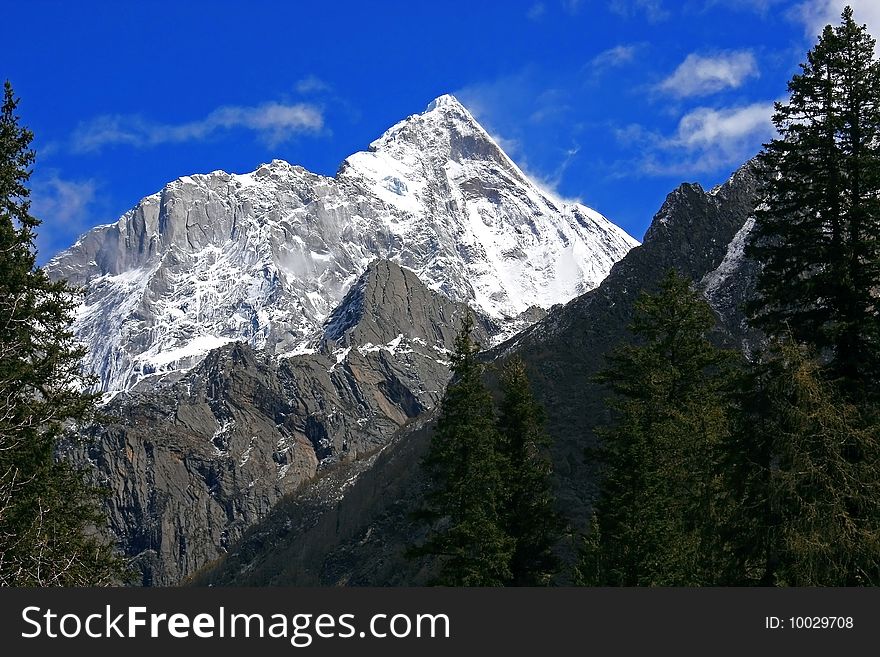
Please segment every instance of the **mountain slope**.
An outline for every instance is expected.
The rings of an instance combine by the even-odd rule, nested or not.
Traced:
[[[596,474],[585,450],[597,445],[593,428],[605,420],[604,389],[591,379],[603,365],[606,352],[619,342],[627,339],[634,303],[641,291],[653,289],[669,268],[675,268],[696,280],[722,319],[718,339],[732,344],[742,344],[742,315],[737,302],[752,290],[755,265],[742,257],[739,247],[748,230],[757,199],[755,165],[748,163],[735,173],[727,183],[707,193],[697,184],[684,184],[669,194],[640,247],[634,248],[596,289],[551,312],[541,322],[484,355],[496,365],[516,353],[525,360],[534,390],[547,409],[548,427],[553,439],[552,455],[560,509],[577,530],[585,525],[595,493]],[[411,513],[417,506],[421,488],[419,461],[428,443],[430,428],[419,426],[413,433],[399,437],[378,458],[370,470],[323,505],[320,519],[305,523],[295,501],[281,505],[262,522],[252,527],[221,563],[198,579],[198,583],[245,585],[277,584],[294,585],[373,585],[418,584],[424,582],[424,562],[411,562],[403,558],[403,549],[419,537],[420,527],[412,522]],[[287,531],[288,519],[298,531]]]
[[[554,461],[560,484],[561,503],[571,517],[585,520],[594,495],[595,474],[583,450],[597,445],[594,427],[607,419],[604,388],[591,379],[605,365],[604,355],[619,342],[630,338],[628,327],[632,320],[635,302],[643,290],[653,291],[668,269],[673,268],[695,281],[698,287],[723,265],[737,236],[753,214],[757,200],[757,180],[752,162],[743,165],[724,185],[707,192],[697,184],[683,184],[670,193],[653,220],[642,245],[631,251],[613,270],[597,289],[576,299],[493,351],[493,357],[502,360],[513,352],[525,359],[532,384],[547,410],[549,431],[554,438]],[[728,332],[728,327],[742,324],[741,311],[736,302],[713,305],[721,321],[717,336],[718,341],[733,346],[739,343],[741,335]],[[749,286],[744,276],[742,281],[728,280],[727,285]],[[716,304],[722,297],[710,294],[706,298],[712,304]]]
[[[125,554],[135,561],[145,585],[173,585],[222,555],[247,527],[264,518],[278,501],[318,478],[339,477],[346,486],[399,431],[438,403],[449,377],[447,355],[466,308],[423,286],[413,273],[385,260],[373,262],[332,316],[348,320],[329,324],[317,352],[275,359],[239,341],[216,349],[175,383],[143,391],[128,391],[118,394],[102,411],[112,419],[92,428],[92,444],[74,448],[71,457],[88,466],[111,491],[105,503],[111,530]],[[485,341],[489,334],[480,326],[477,337]]]
[[[348,157],[332,179],[277,160],[242,175],[219,172],[182,177],[139,203],[114,224],[95,228],[46,265],[50,274],[86,288],[87,295],[75,322],[76,333],[89,345],[88,367],[98,374],[102,391],[129,390],[144,379],[173,379],[205,357],[210,350],[238,340],[275,356],[315,351],[325,320],[373,259],[387,259],[411,269],[429,288],[470,306],[494,323],[502,338],[530,323],[533,307],[548,308],[595,287],[636,242],[592,209],[553,199],[530,182],[461,104],[451,96],[440,96],[426,110],[395,125],[365,151]]]

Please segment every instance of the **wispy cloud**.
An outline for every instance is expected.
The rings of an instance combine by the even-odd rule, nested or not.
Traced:
[[[529,121],[533,123],[543,123],[555,119],[561,119],[572,110],[569,95],[567,90],[559,88],[547,88],[536,95],[535,102],[535,109],[529,116]]]
[[[602,70],[622,65],[633,61],[640,47],[639,45],[633,44],[621,44],[608,49],[601,52],[590,60],[589,67],[595,70]]]
[[[314,75],[310,75],[297,81],[295,87],[298,93],[303,94],[309,94],[327,91],[331,90],[331,85]]]
[[[744,10],[753,11],[759,14],[764,15],[771,9],[789,0],[706,0],[705,7],[710,8],[720,6],[729,9]]]
[[[253,132],[270,146],[274,146],[302,133],[318,133],[324,126],[323,112],[317,106],[306,103],[287,104],[278,102],[270,102],[255,106],[225,106],[214,110],[202,119],[178,124],[171,124],[156,122],[137,115],[102,115],[82,124],[75,130],[70,142],[71,149],[78,153],[97,152],[108,146],[125,145],[141,148],[151,147],[167,143],[178,143],[203,140],[219,132],[235,129],[244,129]]]
[[[549,85],[545,77],[535,69],[527,68],[515,74],[471,84],[454,92],[455,96],[464,104],[489,132],[498,145],[510,156],[529,178],[547,193],[560,200],[566,200],[559,188],[567,172],[577,159],[579,148],[570,134],[572,103],[566,89]],[[568,126],[563,135],[559,134],[561,126]]]
[[[527,18],[534,21],[540,20],[546,13],[546,5],[542,2],[537,2],[531,6],[528,10],[526,14]]]
[[[561,184],[567,171],[576,159],[580,151],[580,147],[576,145],[562,151],[562,159],[557,167],[549,173],[544,173],[530,169],[527,162],[525,162],[519,166],[532,182],[533,182],[543,191],[552,197],[564,202],[581,202],[583,199],[570,197],[562,194],[559,189]]]
[[[515,73],[488,80],[473,83],[454,91],[454,95],[473,113],[475,117],[491,129],[496,123],[505,123],[507,118],[519,120],[535,111],[535,99],[544,89],[540,82],[538,73],[533,69],[527,68]]]
[[[95,198],[96,190],[96,182],[92,179],[77,181],[61,179],[55,172],[44,178],[35,177],[32,187],[32,213],[37,217],[43,220],[50,220],[54,223],[71,224],[81,218]]]
[[[642,172],[652,175],[668,175],[685,176],[716,172],[724,168],[738,165],[759,152],[762,143],[773,137],[775,130],[771,121],[773,110],[773,102],[757,102],[749,105],[718,109],[705,107],[696,108],[681,117],[674,133],[670,135],[663,135],[646,129],[639,125],[633,125],[617,130],[616,135],[619,141],[640,153],[638,166]]]
[[[853,8],[854,18],[858,24],[867,24],[869,31],[875,39],[880,39],[880,3],[876,0],[808,0],[795,6],[789,14],[795,19],[803,24],[808,37],[815,38],[827,24],[838,25],[843,9],[848,5]]]
[[[583,4],[583,0],[563,0],[562,3],[563,10],[567,13],[571,15],[577,14],[581,9]]]
[[[661,92],[680,98],[710,95],[729,88],[738,88],[749,78],[759,76],[759,70],[753,53],[747,50],[718,53],[714,55],[689,54],[670,76],[659,83],[656,88]]]
[[[630,17],[638,15],[644,15],[647,20],[653,23],[660,22],[669,18],[671,14],[665,8],[660,0],[610,0],[609,7],[611,11],[623,17]]]
[[[69,244],[77,236],[93,225],[94,206],[96,202],[98,185],[94,179],[70,180],[61,178],[56,170],[34,174],[31,186],[31,213],[42,221],[43,225],[38,231],[38,248],[42,261],[60,248]]]
[[[455,91],[454,94],[488,130],[498,130],[520,134],[526,124],[566,124],[573,109],[570,90],[563,87],[551,86],[536,69],[526,68],[517,73],[469,85]]]

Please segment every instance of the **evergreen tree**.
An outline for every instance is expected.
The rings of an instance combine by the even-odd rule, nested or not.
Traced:
[[[437,584],[451,586],[502,586],[510,580],[514,542],[504,529],[504,513],[507,494],[503,480],[503,462],[500,452],[492,397],[483,382],[483,366],[477,359],[478,346],[472,339],[473,319],[468,313],[456,339],[452,362],[453,379],[447,389],[442,402],[439,419],[427,454],[423,462],[429,483],[422,516],[432,523],[425,544],[413,550],[413,554],[428,554],[439,556],[440,571]]]
[[[763,202],[759,207],[748,255],[762,263],[757,298],[748,308],[753,324],[777,339],[791,332],[797,342],[808,343],[831,360],[830,374],[844,380],[851,390],[866,390],[865,381],[875,380],[880,369],[880,313],[877,292],[880,287],[880,65],[874,56],[874,40],[863,26],[856,25],[851,8],[845,8],[839,27],[826,26],[816,46],[810,51],[800,73],[789,82],[789,103],[777,103],[773,120],[780,136],[766,145],[760,157],[764,167]]]
[[[80,367],[84,349],[76,344],[70,328],[77,299],[65,282],[52,282],[35,263],[35,231],[40,222],[30,214],[28,182],[35,155],[30,148],[32,133],[19,125],[13,89],[7,80],[0,117],[0,584],[13,586],[92,585],[112,583],[121,573],[121,563],[94,529],[107,521],[99,513],[94,490],[68,462],[55,458],[60,439],[92,415],[96,397],[82,392],[89,382]]]
[[[578,576],[588,583],[608,585],[699,585],[717,583],[724,568],[725,554],[716,531],[726,513],[729,501],[722,491],[718,474],[719,449],[730,429],[731,403],[729,393],[733,356],[709,343],[707,335],[715,323],[714,314],[685,278],[670,270],[656,295],[642,294],[631,329],[641,342],[619,347],[608,356],[608,366],[597,378],[613,392],[608,402],[615,418],[611,424],[600,429],[604,470],[592,528],[582,557]]]
[[[874,55],[874,41],[846,7],[839,27],[827,26],[800,71],[789,83],[790,102],[777,105],[774,120],[781,137],[766,145],[763,154],[765,203],[759,208],[749,253],[764,265],[758,280],[758,295],[748,308],[752,324],[768,333],[771,346],[761,355],[742,398],[742,420],[728,453],[729,486],[738,503],[733,525],[742,582],[770,585],[843,585],[880,583],[880,487],[878,401],[880,397],[880,316],[877,305],[880,286],[880,65]]]
[[[879,585],[880,579],[880,423],[869,406],[849,403],[827,379],[816,359],[789,339],[776,341],[763,362],[757,365],[742,405],[744,411],[725,465],[729,488],[739,502],[734,520],[735,553],[740,557],[741,584],[809,586]]]
[[[559,566],[551,549],[559,539],[562,524],[556,508],[551,478],[552,467],[547,451],[551,441],[544,428],[544,410],[533,396],[523,361],[515,356],[505,366],[501,375],[502,397],[498,422],[502,450],[506,465],[506,478],[508,493],[505,516],[507,533],[516,541],[511,564],[512,584],[518,586],[541,586],[549,583]]]

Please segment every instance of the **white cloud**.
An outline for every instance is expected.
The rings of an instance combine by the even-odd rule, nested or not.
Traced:
[[[719,109],[704,107],[697,108],[682,116],[673,135],[663,135],[650,131],[639,125],[631,125],[616,131],[616,136],[619,141],[641,152],[638,165],[643,172],[654,175],[666,175],[685,176],[716,172],[721,169],[739,165],[758,153],[763,143],[775,136],[775,129],[771,121],[773,110],[773,102],[761,102],[743,106]]]
[[[747,78],[759,76],[757,64],[751,50],[725,52],[706,56],[690,53],[671,75],[658,84],[656,88],[661,92],[680,98],[709,95],[730,88],[739,88]]]
[[[807,35],[812,39],[817,38],[826,24],[839,25],[843,9],[848,5],[853,8],[855,22],[859,24],[867,24],[869,31],[875,39],[880,39],[880,2],[876,0],[809,0],[796,5],[791,15],[804,25]]]
[[[573,15],[579,12],[581,8],[582,4],[582,0],[563,0],[562,2],[563,10],[567,13]]]
[[[272,147],[300,133],[315,133],[320,131],[324,124],[322,111],[314,105],[304,103],[286,104],[275,101],[256,106],[225,106],[214,110],[202,119],[180,124],[167,124],[155,122],[136,115],[104,115],[82,124],[76,129],[71,139],[71,149],[76,152],[94,152],[108,146],[122,144],[137,147],[150,147],[165,143],[178,143],[201,140],[221,131],[239,128],[252,131]]]
[[[653,23],[662,21],[668,19],[670,14],[664,7],[661,0],[610,0],[609,7],[611,11],[623,17],[630,17],[639,13],[644,14],[648,21]]]
[[[622,65],[633,60],[638,50],[639,46],[635,45],[625,45],[621,44],[608,49],[601,52],[590,61],[590,67],[594,69],[604,69]]]
[[[546,5],[542,2],[537,2],[531,6],[528,10],[526,15],[528,19],[533,20],[539,20],[545,15],[546,11]]]
[[[771,135],[773,131],[771,120],[773,109],[772,103],[756,103],[743,107],[723,109],[698,108],[681,117],[673,144],[682,146],[690,150],[699,149],[716,148],[726,151],[737,148],[745,139],[750,140],[757,136],[766,137]]]

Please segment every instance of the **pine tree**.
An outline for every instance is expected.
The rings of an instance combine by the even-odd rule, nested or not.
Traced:
[[[504,529],[504,512],[507,495],[503,479],[503,461],[500,455],[493,400],[483,381],[483,366],[476,357],[479,347],[472,339],[474,318],[468,314],[464,320],[451,357],[453,376],[442,401],[440,415],[428,452],[423,462],[429,484],[425,495],[426,505],[420,515],[432,523],[426,542],[410,553],[439,556],[440,572],[436,583],[449,586],[502,586],[511,579],[510,563],[515,543]]]
[[[562,524],[558,514],[551,478],[552,467],[547,451],[551,441],[544,428],[544,410],[533,396],[523,361],[515,356],[505,366],[501,375],[501,387],[502,397],[498,422],[508,490],[505,516],[507,533],[516,541],[511,564],[512,578],[511,583],[516,586],[546,586],[559,567],[551,548],[559,541]]]
[[[728,454],[729,487],[738,503],[733,525],[742,582],[769,585],[843,585],[880,583],[880,486],[878,402],[880,398],[880,205],[880,64],[874,56],[874,43],[865,26],[857,25],[848,6],[838,27],[827,26],[789,87],[789,103],[777,105],[774,121],[781,136],[763,149],[765,203],[759,209],[749,254],[764,265],[758,280],[758,295],[748,308],[752,324],[769,334],[769,345],[755,365],[749,385],[742,396],[742,418]]]
[[[763,203],[759,207],[748,255],[764,265],[758,280],[758,296],[749,308],[752,323],[776,339],[792,333],[796,341],[812,345],[831,362],[830,374],[844,380],[851,390],[862,391],[880,372],[880,305],[877,298],[880,287],[880,65],[874,56],[874,40],[863,26],[856,25],[851,8],[844,9],[840,27],[826,26],[816,46],[810,51],[800,73],[789,82],[789,103],[777,103],[773,120],[780,136],[766,145],[760,157],[764,167]]]
[[[77,299],[65,282],[52,282],[36,264],[35,231],[41,222],[30,214],[28,181],[35,157],[30,147],[32,133],[19,125],[13,89],[7,80],[0,118],[0,584],[13,586],[96,585],[114,582],[122,572],[121,562],[94,529],[107,522],[98,510],[94,489],[85,482],[83,475],[57,456],[58,443],[93,414],[96,397],[83,392],[89,382],[80,367],[84,349],[76,344],[70,328]]]
[[[611,389],[609,405],[614,415],[612,423],[600,429],[604,470],[592,530],[581,559],[580,578],[591,583],[609,585],[699,585],[717,583],[724,568],[724,555],[716,531],[727,511],[728,500],[721,489],[718,474],[719,449],[730,429],[731,401],[728,393],[734,356],[712,345],[706,337],[716,322],[710,307],[692,288],[689,280],[670,270],[655,295],[642,294],[631,329],[641,343],[617,347],[608,357],[608,366],[597,378]]]
[[[738,503],[731,536],[736,538],[735,553],[741,557],[739,569],[742,584],[814,586],[880,585],[880,423],[869,406],[851,404],[828,380],[816,358],[791,339],[777,340],[756,368],[742,403],[744,411],[725,465],[729,487]]]

